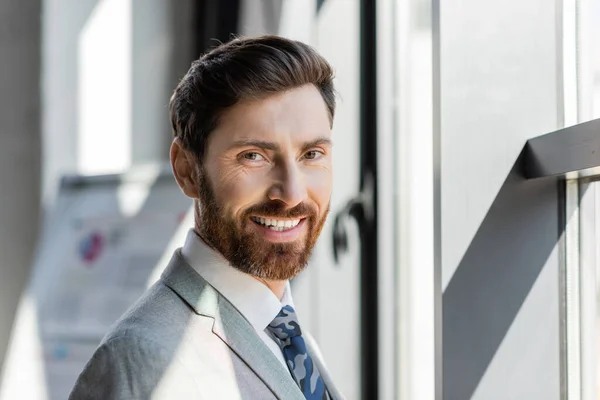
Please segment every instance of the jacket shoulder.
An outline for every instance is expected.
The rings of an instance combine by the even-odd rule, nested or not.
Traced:
[[[189,393],[190,386],[196,386],[192,375],[178,358],[177,349],[184,339],[187,322],[191,319],[193,312],[175,293],[159,281],[142,296],[113,326],[98,347],[78,378],[70,397],[71,400],[88,399],[139,399],[162,398],[157,393],[165,391],[167,386],[171,392],[167,398],[173,398],[173,387],[179,387]],[[179,381],[174,386],[173,381]]]

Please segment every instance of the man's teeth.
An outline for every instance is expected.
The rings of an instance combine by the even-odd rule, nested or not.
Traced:
[[[257,217],[252,217],[253,221],[258,223],[269,228],[270,229],[278,231],[282,231],[291,229],[297,226],[300,222],[300,220],[281,220],[265,218]]]

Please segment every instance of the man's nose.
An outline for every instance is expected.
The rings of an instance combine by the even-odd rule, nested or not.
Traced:
[[[277,200],[283,202],[290,208],[292,208],[304,201],[307,195],[305,180],[299,166],[294,162],[280,164],[277,168],[276,174],[276,180],[269,190],[268,194],[269,200]]]

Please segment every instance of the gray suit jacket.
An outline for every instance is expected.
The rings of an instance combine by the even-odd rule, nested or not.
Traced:
[[[70,396],[70,400],[91,399],[269,399],[305,399],[290,374],[260,338],[254,329],[232,304],[210,285],[185,262],[178,249],[158,282],[147,291],[142,297],[116,324],[106,336],[79,377]],[[320,371],[332,398],[337,400],[342,398],[333,385],[314,342],[307,336],[308,350]]]

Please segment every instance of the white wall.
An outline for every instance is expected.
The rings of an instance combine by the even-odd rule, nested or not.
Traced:
[[[559,129],[559,88],[560,78],[558,45],[557,6],[544,0],[525,1],[500,1],[463,1],[452,6],[442,4],[441,12],[442,195],[443,264],[442,285],[446,287],[460,261],[527,139]]]
[[[477,239],[486,216],[497,198],[527,139],[559,129],[562,123],[562,99],[560,2],[511,0],[499,2],[495,1],[467,0],[450,4],[441,2],[441,125],[442,285],[444,289],[451,287],[458,274],[470,246],[478,245]],[[503,337],[488,366],[483,372],[472,399],[560,399],[559,263],[556,248],[545,255],[545,264],[506,332],[495,332]],[[515,257],[526,257],[526,253],[545,251],[538,248],[517,248],[522,254],[496,254],[492,251],[481,263],[494,262],[493,257],[505,257],[507,264]],[[492,249],[502,248],[503,232],[495,233],[496,246],[492,243],[485,244]],[[480,355],[474,343],[471,354],[464,354],[465,358],[477,359]],[[487,290],[474,276],[471,285],[481,285],[480,290]],[[554,235],[550,232],[532,232],[532,235]],[[498,309],[503,309],[503,297],[498,297]],[[471,313],[479,307],[474,304],[464,313]],[[516,210],[494,210],[508,215]],[[488,333],[499,328],[490,323]],[[519,273],[509,279],[520,280]],[[446,385],[460,384],[444,381]],[[454,327],[444,325],[444,330]],[[473,334],[485,335],[486,331]]]

